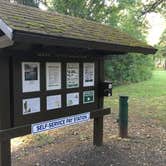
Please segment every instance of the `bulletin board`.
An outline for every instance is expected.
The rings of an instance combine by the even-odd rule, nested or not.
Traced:
[[[13,94],[12,103],[14,110],[12,112],[13,122],[13,126],[17,126],[21,125],[30,124],[53,119],[77,114],[92,111],[100,106],[98,104],[99,96],[99,79],[98,77],[99,69],[98,65],[99,61],[95,58],[83,58],[81,59],[77,58],[73,58],[47,57],[19,57],[21,56],[12,58],[13,86]]]

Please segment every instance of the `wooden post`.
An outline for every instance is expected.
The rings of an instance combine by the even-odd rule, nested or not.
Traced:
[[[10,141],[11,140],[7,140],[7,141],[0,142],[0,166],[11,166],[11,151],[10,146],[11,148]]]
[[[93,144],[97,146],[101,146],[103,143],[103,116],[101,117],[94,118],[94,127]],[[99,73],[99,77],[98,79],[99,83],[104,82],[104,60],[103,58],[99,58],[98,61],[99,66],[98,67]],[[100,93],[100,87],[98,87],[98,91],[99,97],[98,106],[99,108],[103,108],[104,98]]]
[[[11,127],[10,116],[10,79],[10,62],[9,57],[6,56],[8,55],[4,55],[3,52],[0,52],[0,79],[1,77],[0,86],[0,130],[6,129]],[[10,139],[0,142],[0,166],[11,166],[11,152]]]
[[[98,146],[102,146],[103,142],[103,115],[102,117],[94,118],[94,145]]]

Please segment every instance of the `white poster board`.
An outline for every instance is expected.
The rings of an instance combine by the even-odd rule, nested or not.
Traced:
[[[46,63],[46,80],[47,90],[54,90],[61,89],[61,63]]]
[[[95,72],[95,64],[93,63],[84,63],[83,66],[83,86],[85,87],[90,86],[94,86]]]
[[[40,98],[31,98],[29,99],[23,99],[23,115],[32,114],[33,113],[40,112]]]
[[[40,63],[32,62],[23,62],[22,65],[22,89],[24,93],[27,92],[31,92],[40,91]]]
[[[72,106],[80,104],[79,103],[79,93],[75,92],[77,93],[68,93],[67,96],[67,106]]]
[[[47,110],[52,110],[56,109],[61,108],[61,95],[54,95],[52,96],[47,96]]]
[[[67,63],[67,70],[66,68],[67,72],[67,77],[66,79],[67,83],[66,81],[67,88],[78,88],[79,86],[79,63]]]

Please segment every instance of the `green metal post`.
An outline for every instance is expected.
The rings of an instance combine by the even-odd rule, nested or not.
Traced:
[[[119,136],[122,138],[127,138],[128,136],[128,96],[120,96],[119,99]]]

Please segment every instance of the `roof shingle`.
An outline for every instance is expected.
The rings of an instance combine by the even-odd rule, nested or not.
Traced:
[[[65,38],[78,39],[88,41],[94,41],[99,43],[103,43],[119,45],[126,46],[135,47],[139,47],[148,49],[152,49],[154,48],[140,41],[135,39],[126,33],[122,32],[121,31],[110,26],[101,24],[83,19],[64,15],[51,12],[46,12],[36,8],[20,5],[10,4],[6,2],[0,1],[0,18],[11,28],[15,31],[23,31],[31,33],[35,33],[43,35],[49,35],[55,37],[61,37]]]

